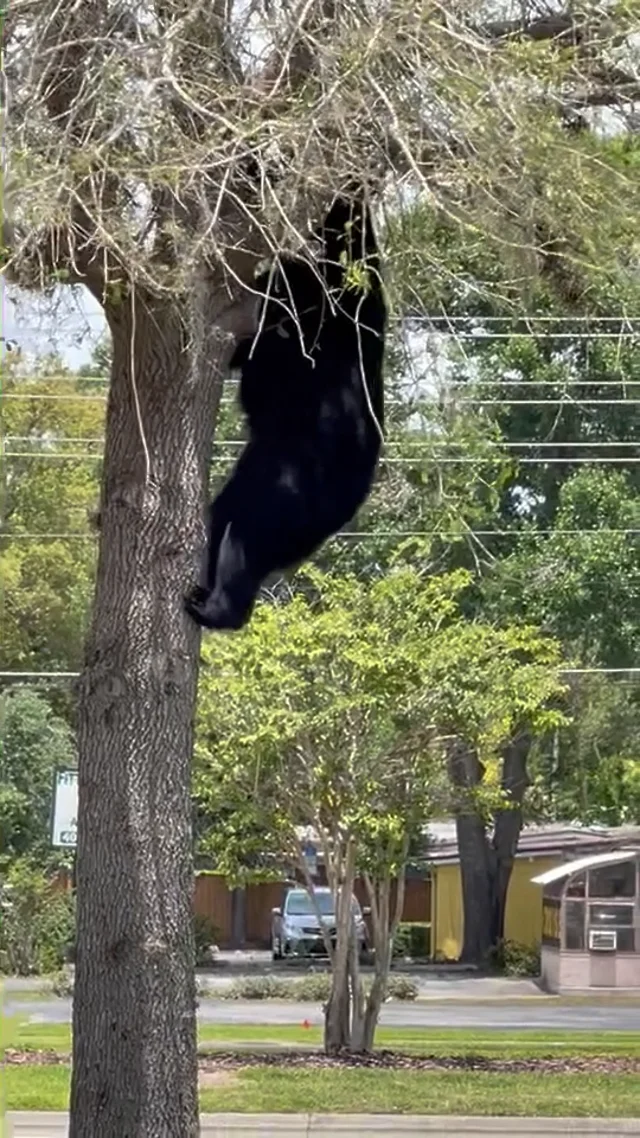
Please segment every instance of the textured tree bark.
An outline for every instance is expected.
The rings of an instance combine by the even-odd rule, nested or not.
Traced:
[[[191,759],[199,632],[182,610],[182,596],[193,578],[202,535],[202,507],[220,383],[222,350],[192,358],[179,308],[138,299],[133,307],[129,299],[109,314],[114,352],[108,407],[102,487],[100,545],[94,606],[79,691],[79,803],[77,879],[77,954],[74,1001],[70,1138],[196,1138],[198,1132],[195,988],[192,913]]]
[[[462,815],[457,817],[457,829],[463,897],[464,930],[461,960],[467,963],[485,964],[491,948],[491,878],[489,864],[489,854],[484,826],[481,818],[470,815]]]
[[[508,793],[513,804],[512,808],[503,810],[497,814],[491,846],[493,855],[491,942],[493,947],[504,939],[507,895],[523,821],[522,805],[529,782],[527,771],[527,762],[531,746],[531,737],[524,731],[504,748],[502,787]]]
[[[328,1002],[325,1008],[324,1045],[327,1054],[337,1054],[350,1046],[351,1034],[351,1001],[349,960],[353,920],[351,904],[355,874],[355,843],[351,840],[347,846],[347,850],[340,876],[336,917],[336,945],[332,959],[331,990]]]
[[[508,793],[513,806],[497,812],[492,837],[488,837],[484,821],[473,808],[458,810],[456,821],[463,899],[464,928],[461,958],[464,962],[485,964],[490,953],[504,937],[507,893],[523,820],[522,805],[528,782],[526,765],[531,745],[531,737],[524,731],[504,748],[503,759],[502,789]],[[450,777],[453,785],[465,793],[481,782],[483,771],[475,753],[459,742],[452,745],[449,756]]]
[[[484,822],[475,809],[469,793],[482,779],[482,767],[475,752],[461,740],[454,740],[449,751],[449,767],[451,782],[461,795],[461,804],[456,811],[456,822],[463,901],[463,942],[460,960],[467,962],[480,963],[486,960],[490,947],[491,889],[490,880],[489,853]]]

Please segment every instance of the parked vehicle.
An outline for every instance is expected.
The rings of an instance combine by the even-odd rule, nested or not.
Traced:
[[[273,908],[272,913],[271,946],[273,960],[279,960],[285,957],[314,956],[327,956],[327,950],[316,908],[306,888],[294,888],[287,892],[282,908]],[[331,889],[319,886],[313,892],[322,922],[328,932],[335,948],[336,936],[336,923],[334,899]],[[366,954],[368,947],[368,931],[364,919],[367,910],[362,910],[357,899],[352,896],[352,910],[355,922],[359,954],[362,959]]]

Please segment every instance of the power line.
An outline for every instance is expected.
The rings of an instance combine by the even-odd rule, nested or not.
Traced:
[[[456,530],[435,528],[430,530],[417,530],[403,531],[399,530],[351,531],[344,530],[330,536],[327,541],[346,539],[371,540],[395,538],[402,539],[414,537],[522,537],[553,536],[640,536],[640,528],[617,528],[601,527],[564,529],[542,528],[532,527],[528,529],[474,529],[469,527]],[[76,532],[14,532],[0,530],[0,541],[10,542],[28,540],[42,541],[47,540],[67,540],[96,541],[98,533]]]
[[[625,330],[606,332],[580,331],[570,330],[566,331],[540,332],[520,332],[516,330],[511,330],[504,332],[480,329],[469,331],[447,330],[436,327],[432,324],[427,327],[432,333],[449,337],[456,342],[463,340],[479,342],[486,340],[493,340],[529,339],[537,341],[552,340],[586,340],[590,341],[597,340],[633,341],[640,338],[640,329],[629,331]]]
[[[518,324],[527,326],[566,324],[582,326],[595,326],[611,324],[632,333],[634,326],[640,324],[640,318],[623,314],[584,315],[526,314],[480,314],[414,313],[409,312],[404,315],[391,317],[390,324],[402,327],[407,324],[443,325],[474,324],[478,326],[498,323],[514,325]],[[94,320],[102,331],[104,323],[100,316],[88,314],[78,314],[77,320],[70,316],[64,318],[67,324],[83,325],[88,326]],[[46,320],[36,324],[21,322],[17,338],[13,338],[13,343],[20,344],[20,332],[36,332],[42,335],[46,332]],[[55,336],[50,334],[48,338],[53,340]],[[617,333],[613,331],[609,335],[613,336]]]
[[[561,674],[579,675],[582,674],[640,674],[640,666],[632,666],[634,667],[618,668],[592,667],[588,668],[573,668],[559,669]]]
[[[576,440],[542,441],[528,439],[517,441],[487,440],[485,446],[490,450],[497,450],[523,448],[536,449],[545,448],[549,449],[562,448],[622,448],[629,447],[640,448],[640,440]],[[30,436],[6,435],[5,442],[15,443],[23,442],[46,446],[54,442],[59,445],[67,443],[105,446],[105,438],[96,436],[92,437],[70,436],[56,438],[52,440]],[[388,439],[385,444],[385,448],[402,446],[420,453],[429,453],[434,447],[441,448],[463,445],[452,438],[434,436],[427,441],[416,442],[399,439]],[[214,451],[226,448],[243,448],[248,444],[246,439],[224,439],[214,443]]]
[[[82,674],[79,670],[74,672],[66,671],[51,671],[47,672],[27,671],[0,671],[0,679],[22,680],[27,679],[76,679]],[[589,674],[600,675],[640,675],[640,665],[630,667],[600,667],[578,668],[562,668],[556,670],[562,675],[585,675]]]
[[[51,671],[47,672],[23,671],[0,671],[0,679],[7,679],[22,678],[26,677],[34,679],[39,678],[45,679],[52,678],[58,679],[63,678],[76,678],[80,676],[81,672]]]
[[[640,399],[632,398],[604,399],[580,398],[572,394],[537,399],[508,399],[476,397],[472,398],[455,398],[452,405],[456,407],[471,406],[483,407],[490,406],[554,406],[585,407],[636,406],[640,405]],[[106,397],[98,396],[43,394],[23,395],[7,394],[0,397],[0,405],[4,401],[29,402],[33,401],[78,403],[106,402]],[[434,404],[446,398],[447,392],[446,388],[414,400],[386,400],[386,406],[405,407],[409,414],[414,413],[422,405],[428,402]],[[221,399],[222,405],[235,403],[235,399]],[[600,386],[595,384],[580,384],[575,386]],[[626,386],[622,383],[611,386]],[[560,384],[548,386],[565,386]]]
[[[520,380],[498,379],[486,380],[475,378],[471,380],[456,380],[448,381],[442,386],[448,390],[452,388],[473,390],[479,387],[507,387],[566,388],[591,386],[601,388],[635,386],[640,386],[640,379],[601,380],[591,379],[546,381],[542,380]]]
[[[549,380],[498,378],[486,379],[477,376],[471,379],[448,379],[442,382],[442,386],[448,388],[467,388],[504,386],[509,387],[579,387],[590,386],[603,387],[636,386],[640,385],[640,380],[622,376],[618,379],[590,378],[588,370],[583,378],[572,378]],[[50,375],[34,379],[30,378],[10,380],[14,387],[36,387],[54,384],[77,385],[79,381],[75,375],[63,376]],[[231,372],[224,376],[223,386],[239,387],[240,381],[235,373]],[[104,399],[107,395],[95,396],[78,390],[73,395],[88,400],[96,398]],[[81,383],[94,383],[109,387],[110,379],[83,379]],[[64,398],[54,393],[43,393],[33,392],[32,398]],[[9,392],[0,397],[4,399],[15,398],[15,393]]]
[[[450,390],[473,390],[486,387],[540,388],[563,389],[590,387],[603,388],[640,386],[640,379],[624,378],[609,380],[586,377],[581,379],[533,380],[496,378],[492,379],[475,378],[466,380],[450,380],[442,381],[437,389],[437,394],[444,394]],[[78,391],[70,395],[61,395],[56,392],[19,392],[11,391],[0,396],[0,401],[29,399],[58,400],[106,401],[108,395],[93,395]],[[43,384],[73,384],[76,380],[72,377],[53,377],[42,381],[37,384],[30,381],[14,386],[39,386]],[[241,381],[229,375],[224,382],[224,387],[238,387]],[[234,403],[233,397],[223,397],[221,403]],[[391,400],[395,404],[402,405],[407,400]]]
[[[3,402],[12,401],[40,401],[63,402],[95,402],[106,403],[108,397],[104,396],[90,396],[79,393],[74,395],[44,394],[39,393],[29,394],[17,394],[9,393],[0,396],[0,407]]]
[[[455,407],[468,406],[555,406],[559,405],[571,407],[604,407],[621,405],[628,406],[636,406],[640,404],[640,399],[581,399],[571,395],[566,397],[535,399],[496,399],[492,398],[462,399],[455,399]]]
[[[631,456],[625,457],[569,457],[553,456],[532,458],[525,456],[516,456],[519,465],[601,465],[605,464],[634,465],[640,463],[640,457]],[[91,454],[72,452],[21,452],[5,451],[2,457],[11,459],[49,461],[101,462],[105,459],[103,454]],[[434,465],[479,465],[488,460],[488,455],[477,457],[471,456],[449,457],[434,457]],[[413,458],[402,458],[388,457],[381,459],[381,465],[413,465],[420,456]],[[225,456],[213,457],[211,465],[214,466],[227,461]]]

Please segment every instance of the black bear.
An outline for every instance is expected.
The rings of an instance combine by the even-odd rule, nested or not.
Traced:
[[[298,565],[352,518],[370,490],[382,442],[383,416],[382,370],[386,312],[377,245],[363,194],[336,199],[321,229],[323,255],[312,263],[291,257],[280,259],[254,283],[261,297],[257,336],[239,341],[229,366],[240,369],[240,401],[248,424],[248,442],[226,484],[210,506],[206,555],[200,584],[185,599],[186,610],[199,625],[212,629],[239,629],[248,622],[261,584],[273,573]]]

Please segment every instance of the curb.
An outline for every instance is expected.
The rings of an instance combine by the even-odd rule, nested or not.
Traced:
[[[201,1116],[201,1138],[271,1138],[275,1135],[291,1138],[369,1138],[376,1135],[403,1138],[419,1135],[428,1135],[432,1138],[463,1134],[471,1138],[485,1138],[489,1135],[508,1135],[512,1138],[527,1138],[534,1135],[543,1135],[547,1138],[561,1138],[593,1135],[599,1138],[626,1138],[640,1135],[640,1119],[496,1118],[491,1117],[372,1115],[264,1115],[213,1114]],[[61,1113],[41,1113],[9,1112],[5,1118],[7,1138],[68,1138],[68,1115]]]

